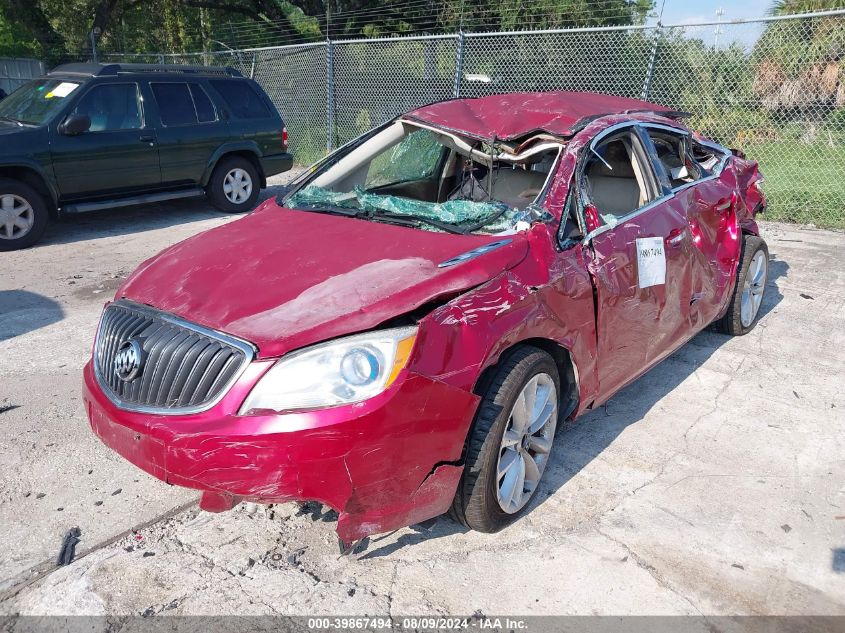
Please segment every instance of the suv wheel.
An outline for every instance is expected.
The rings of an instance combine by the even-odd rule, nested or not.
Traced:
[[[548,353],[533,347],[525,346],[512,353],[500,366],[481,403],[467,442],[465,467],[451,510],[452,517],[471,529],[487,533],[499,531],[520,517],[539,487],[539,483],[550,456],[559,414],[559,375],[555,362]]]
[[[0,251],[10,251],[25,248],[37,242],[43,234],[46,228],[48,219],[48,209],[43,197],[31,186],[15,180],[0,177]]]
[[[225,158],[216,166],[207,187],[207,194],[213,205],[221,211],[233,213],[241,213],[251,210],[255,204],[259,195],[260,183],[257,171],[254,166],[247,158],[237,157]]]

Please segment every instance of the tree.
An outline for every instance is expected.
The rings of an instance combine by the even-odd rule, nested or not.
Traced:
[[[841,17],[816,17],[772,23],[766,29],[756,44],[753,56],[756,66],[753,89],[755,95],[766,109],[790,116],[812,121],[821,119],[835,108],[845,107],[845,66],[842,61],[845,56],[845,27]],[[780,0],[771,8],[774,14],[785,14],[845,8],[845,0]]]
[[[427,33],[460,28],[479,30],[609,25],[641,22],[653,5],[652,0],[604,0],[599,3],[582,0],[539,0],[523,6],[522,0],[373,0],[0,0],[0,13],[22,41],[35,41],[41,57],[52,63],[90,55],[90,30],[97,29],[100,50],[138,53],[204,51],[211,45],[235,48],[253,45],[281,44],[332,37],[352,37],[412,33]]]

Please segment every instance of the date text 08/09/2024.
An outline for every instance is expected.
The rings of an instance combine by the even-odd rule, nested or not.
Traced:
[[[458,631],[467,630],[527,630],[528,624],[524,619],[507,617],[491,617],[483,616],[461,617],[405,617],[401,618],[356,616],[355,617],[309,618],[307,622],[308,629],[313,630],[391,630],[395,629],[413,631],[454,630]]]

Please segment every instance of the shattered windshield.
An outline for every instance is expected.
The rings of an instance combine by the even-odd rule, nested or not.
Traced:
[[[514,153],[512,148],[497,148],[479,142],[425,129],[403,122],[398,122],[386,128],[314,174],[304,186],[286,199],[285,207],[338,213],[379,221],[410,225],[429,230],[463,233],[475,232],[498,234],[525,229],[533,221],[544,218],[539,206],[533,204],[543,191],[561,148],[559,143],[541,143],[520,155]]]

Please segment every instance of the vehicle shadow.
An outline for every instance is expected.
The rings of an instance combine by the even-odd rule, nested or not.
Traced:
[[[224,213],[217,210],[204,198],[195,198],[83,213],[51,221],[43,237],[35,247],[70,243],[123,235],[127,235],[198,222],[210,219],[228,218],[235,219],[242,216]],[[257,204],[276,195],[281,189],[281,185],[275,185],[261,191]]]
[[[665,396],[670,393],[704,364],[731,337],[706,330],[697,335],[673,354],[636,381],[619,392],[605,405],[584,415],[575,422],[565,423],[556,435],[550,463],[544,475],[538,490],[527,511],[532,512],[595,459],[628,427],[638,422]],[[468,532],[467,528],[442,515],[431,525],[411,525],[412,532],[403,534],[393,541],[374,549],[379,540],[389,540],[384,536],[370,540],[370,549],[361,558],[385,557],[401,548],[427,540]],[[789,264],[770,255],[768,281],[760,314],[763,320],[782,301],[783,296],[778,287],[778,280],[787,275]]]
[[[64,318],[64,312],[58,302],[42,295],[24,290],[1,290],[0,295],[0,342],[7,340],[60,321]]]

